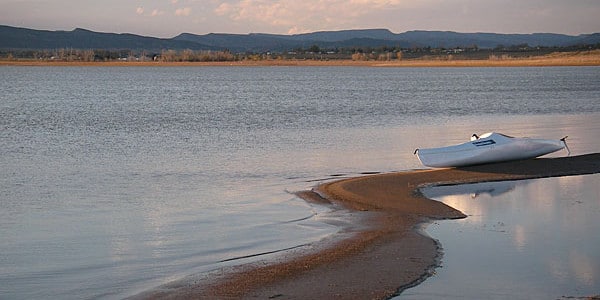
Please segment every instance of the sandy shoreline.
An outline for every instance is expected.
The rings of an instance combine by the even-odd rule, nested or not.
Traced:
[[[158,289],[140,294],[134,297],[142,299],[180,299],[187,298],[232,299],[248,298],[267,299],[332,299],[385,299],[421,282],[429,276],[432,270],[439,262],[439,246],[436,241],[419,233],[420,224],[437,219],[464,218],[463,213],[440,202],[425,198],[419,191],[420,187],[432,185],[527,179],[600,173],[600,153],[572,157],[537,159],[452,169],[422,170],[374,175],[345,179],[321,185],[314,190],[298,193],[301,198],[326,204],[330,201],[356,211],[367,211],[362,221],[369,226],[347,233],[343,239],[339,239],[312,250],[290,254],[290,258],[268,263],[261,262],[219,270],[210,274],[169,284]]]
[[[440,58],[395,60],[387,61],[370,60],[366,61],[344,60],[311,60],[277,59],[212,62],[164,62],[144,61],[136,62],[118,61],[100,62],[66,61],[12,60],[0,60],[0,66],[41,66],[116,67],[185,67],[220,66],[224,67],[231,66],[315,66],[319,67],[330,66],[375,67],[522,67],[531,66],[535,67],[542,66],[600,66],[600,50],[582,52],[560,52],[547,55],[522,58],[490,59],[444,59]]]

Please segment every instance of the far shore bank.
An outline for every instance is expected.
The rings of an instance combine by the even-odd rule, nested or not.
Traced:
[[[273,298],[280,299],[386,299],[409,287],[417,285],[431,275],[432,270],[439,264],[440,248],[436,241],[420,233],[421,224],[438,219],[465,218],[463,213],[441,202],[425,198],[419,191],[424,186],[528,179],[600,173],[600,152],[580,156],[526,160],[451,169],[432,169],[380,174],[344,179],[320,185],[313,190],[298,193],[304,200],[338,204],[357,213],[368,210],[362,228],[335,242],[300,253],[293,253],[291,258],[273,262],[261,262],[218,270],[210,274],[175,282],[132,297],[138,299],[179,299],[196,298],[219,299]]]
[[[188,66],[192,67],[213,66],[290,66],[313,66],[317,67],[336,66],[365,67],[529,67],[552,66],[600,66],[600,50],[583,52],[563,52],[540,56],[521,58],[475,59],[453,59],[441,57],[435,58],[381,61],[375,60],[314,60],[275,59],[231,61],[185,62],[141,61],[109,61],[105,62],[95,61],[91,62],[79,61],[25,60],[0,60],[0,66],[44,66],[115,67],[179,67]]]

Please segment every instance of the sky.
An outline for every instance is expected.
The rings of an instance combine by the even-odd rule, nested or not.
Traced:
[[[0,0],[0,25],[6,25],[46,30],[70,30],[81,28],[102,32],[127,33],[167,38],[173,37],[181,33],[205,34],[210,33],[233,33],[240,34],[255,33],[294,34],[320,31],[383,28],[399,33],[414,30],[434,30],[464,32],[525,33],[547,32],[574,35],[600,32],[600,0],[346,0],[280,0],[152,0]]]

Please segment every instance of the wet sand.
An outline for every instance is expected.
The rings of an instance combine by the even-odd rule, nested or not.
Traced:
[[[560,158],[545,158],[451,169],[422,170],[372,175],[341,180],[320,185],[312,191],[301,192],[297,194],[308,201],[344,206],[359,215],[365,214],[361,219],[365,226],[342,231],[343,238],[319,242],[311,249],[291,251],[276,261],[263,261],[235,267],[230,267],[169,284],[152,291],[138,295],[133,298],[187,299],[191,298],[226,299],[252,298],[261,299],[384,299],[397,294],[407,288],[418,284],[431,275],[432,270],[439,264],[440,248],[435,240],[420,234],[420,225],[436,219],[465,218],[463,213],[440,202],[425,198],[418,190],[423,186],[527,179],[600,173],[600,153],[585,155]]]

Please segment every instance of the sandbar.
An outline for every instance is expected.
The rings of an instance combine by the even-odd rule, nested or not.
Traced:
[[[298,193],[304,200],[320,202],[326,205],[341,205],[351,213],[364,214],[363,225],[343,233],[344,238],[317,242],[313,250],[294,251],[276,261],[252,263],[240,266],[230,267],[172,283],[134,297],[141,299],[372,299],[386,299],[420,283],[432,274],[434,268],[439,265],[441,250],[437,241],[421,233],[422,225],[437,219],[453,219],[466,217],[463,213],[441,202],[425,198],[419,190],[425,186],[528,179],[600,173],[600,153],[558,158],[542,158],[459,168],[418,170],[371,175],[344,179],[322,184],[312,190]]]

